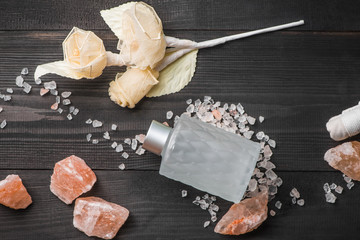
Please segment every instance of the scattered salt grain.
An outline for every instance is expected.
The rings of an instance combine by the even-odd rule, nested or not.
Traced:
[[[0,113],[4,110],[2,109],[4,108],[0,107]]]
[[[23,91],[28,94],[29,93],[30,93],[32,87],[31,86],[31,85],[26,82],[24,82],[23,85],[24,88]]]
[[[90,133],[86,135],[86,138],[89,143],[91,140],[92,134]]]
[[[217,221],[217,217],[216,216],[212,216],[211,219],[212,222],[216,222]]]
[[[269,138],[268,143],[270,147],[275,148],[276,147],[276,143],[275,140],[271,139],[270,140]]]
[[[209,226],[210,225],[210,221],[205,221],[203,225],[204,227],[205,228]]]
[[[333,182],[330,186],[330,189],[333,190],[338,186],[334,183]]]
[[[54,103],[51,107],[52,110],[57,110],[58,108],[58,103]]]
[[[129,156],[129,154],[125,152],[123,152],[122,155],[123,158],[127,159]]]
[[[187,195],[187,191],[186,190],[182,190],[181,193],[181,195],[184,199]]]
[[[281,209],[282,205],[283,204],[279,201],[278,200],[275,204],[275,207],[279,209]]]
[[[40,78],[36,78],[38,79],[35,79],[35,83],[38,85],[39,85],[43,82],[42,81]]]
[[[90,119],[89,119],[84,122],[87,124],[92,124],[93,121]]]
[[[62,92],[61,95],[63,98],[69,98],[72,93],[73,92],[66,91],[64,92]]]
[[[68,99],[64,99],[63,101],[63,105],[70,105],[71,103],[72,102]]]
[[[7,123],[7,121],[5,120],[3,120],[0,125],[1,130],[2,129],[6,127]]]
[[[192,99],[188,99],[187,101],[186,99],[186,104],[188,104],[188,105],[192,103]]]
[[[61,101],[61,100],[60,96],[56,96],[55,99],[56,103],[58,103],[58,105]]]
[[[56,89],[57,87],[57,86],[55,81],[51,81],[49,82],[45,82],[44,84],[44,88],[47,89],[51,90],[52,89]]]
[[[166,119],[170,120],[173,116],[173,112],[172,111],[168,111],[166,114]]]
[[[297,204],[300,206],[304,206],[305,202],[304,199],[299,199],[298,201],[297,199]]]
[[[323,186],[324,192],[327,193],[331,192],[331,191],[330,187],[328,183],[325,183]]]
[[[28,75],[29,71],[28,73],[28,68],[23,68],[21,71],[21,75]]]
[[[67,116],[68,120],[72,120],[73,118],[71,114],[69,113]]]
[[[131,146],[132,150],[136,150],[137,146],[137,140],[136,139],[132,139]]]
[[[10,101],[12,99],[10,95],[5,95],[3,99],[5,102]]]
[[[338,185],[335,189],[335,192],[339,193],[337,194],[342,194],[343,189],[344,188]]]
[[[24,80],[22,76],[17,76],[15,81],[17,86],[19,87],[23,87]]]
[[[296,204],[297,200],[294,196],[292,199],[292,204]]]
[[[270,210],[270,214],[271,216],[275,216],[276,214],[277,213],[273,210]]]
[[[138,155],[143,155],[145,153],[145,149],[142,148],[142,146],[139,146],[135,153]]]
[[[257,187],[257,180],[255,179],[250,179],[248,187],[248,190],[251,192],[255,191]]]
[[[243,133],[243,136],[248,139],[251,139],[254,133],[254,131],[247,131]]]
[[[300,194],[296,188],[293,188],[290,193],[290,195],[291,197],[300,198]]]
[[[43,96],[49,92],[49,90],[47,89],[41,88],[40,91],[40,96]]]
[[[7,92],[11,94],[13,93],[13,89],[11,88],[7,88],[6,91]]]
[[[138,134],[140,135],[136,135],[135,138],[136,140],[143,144],[146,136],[143,134]]]
[[[75,108],[74,106],[70,106],[69,109],[69,113],[73,113],[73,112]]]
[[[116,124],[112,124],[111,126],[111,130],[115,131],[117,129],[117,125]]]
[[[123,150],[123,145],[122,144],[118,144],[115,149],[116,152],[122,152]]]
[[[195,109],[195,106],[192,104],[191,104],[186,108],[186,112],[191,113],[193,113]]]
[[[109,140],[110,140],[110,136],[108,131],[106,131],[105,133],[104,131],[103,137],[104,139]]]
[[[99,140],[97,139],[93,139],[92,142],[94,144],[98,144],[99,142]]]
[[[262,140],[263,139],[265,135],[263,131],[261,131],[256,134],[256,138],[259,140]]]
[[[270,179],[271,180],[275,180],[277,177],[276,173],[272,170],[270,169],[268,169],[265,173],[266,177]]]
[[[246,118],[248,122],[250,125],[254,125],[256,121],[256,119],[254,117],[248,116]]]
[[[351,178],[345,175],[344,174],[344,178],[345,182],[349,183],[353,180]]]
[[[325,194],[326,202],[331,203],[335,203],[335,202],[337,198],[333,193],[330,192]]]
[[[126,138],[125,140],[124,138],[124,143],[130,145],[131,145],[131,139],[130,138]]]
[[[58,108],[57,110],[60,114],[64,111],[63,110],[62,108]]]
[[[77,108],[75,108],[73,112],[73,115],[77,115],[79,113],[79,109]]]
[[[354,182],[349,182],[348,184],[347,182],[347,187],[349,190],[354,186]]]
[[[58,95],[58,91],[55,89],[51,89],[50,92],[52,95],[57,96]]]
[[[114,150],[117,146],[118,145],[117,142],[114,141],[111,145],[111,146]]]
[[[258,118],[260,123],[262,123],[264,121],[264,117],[263,116],[259,116],[259,118]]]
[[[92,122],[92,126],[95,128],[102,127],[103,123],[102,122],[97,120],[93,120]]]
[[[124,170],[125,169],[125,165],[126,164],[122,163],[118,166],[120,170]]]

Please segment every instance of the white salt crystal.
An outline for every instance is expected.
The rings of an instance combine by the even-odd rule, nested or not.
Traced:
[[[256,136],[258,140],[262,140],[263,139],[265,135],[263,131],[261,131],[257,133]]]
[[[204,96],[204,102],[209,102],[211,100],[211,96]]]
[[[16,85],[19,87],[23,87],[24,80],[22,76],[17,76],[16,79]]]
[[[115,149],[116,152],[122,152],[123,150],[123,145],[122,144],[118,144]]]
[[[270,210],[270,214],[271,216],[275,216],[276,214],[277,213],[273,210]]]
[[[106,131],[105,133],[104,131],[103,138],[109,140],[110,140],[110,136],[108,131]]]
[[[58,108],[57,110],[60,114],[64,111],[63,110],[62,108]]]
[[[344,188],[338,185],[335,189],[335,192],[339,193],[337,194],[342,194],[343,189]]]
[[[198,98],[194,103],[195,107],[196,107],[200,106],[201,102],[200,98],[199,100]]]
[[[255,179],[250,179],[248,187],[248,190],[251,192],[255,191],[257,187],[257,180]]]
[[[274,180],[278,177],[277,176],[273,170],[269,169],[265,172],[266,177],[270,179],[270,180]]]
[[[70,106],[69,109],[69,113],[73,113],[73,112],[75,108],[74,106]]]
[[[354,186],[354,182],[349,182],[348,184],[347,182],[347,187],[349,190]]]
[[[2,109],[4,108],[0,107],[0,113],[4,110]]]
[[[68,120],[72,120],[72,118],[73,118],[71,114],[69,113],[67,116]]]
[[[328,183],[325,183],[323,186],[323,188],[325,192],[326,193],[332,192],[331,191],[330,187]]]
[[[192,103],[192,99],[188,99],[187,101],[186,99],[186,102],[188,105]]]
[[[181,193],[181,195],[183,198],[187,196],[187,191],[186,190],[182,190]]]
[[[117,125],[116,124],[112,124],[111,126],[111,130],[115,131],[117,129]]]
[[[344,176],[344,180],[348,183],[350,183],[352,180],[350,177],[346,176]]]
[[[90,119],[89,119],[84,122],[87,124],[92,124],[93,121]]]
[[[205,221],[203,225],[204,227],[205,228],[209,226],[210,225],[210,221]]]
[[[333,193],[330,192],[325,194],[326,200],[326,202],[331,203],[335,203],[335,202],[337,198]]]
[[[5,120],[3,120],[0,125],[1,130],[2,129],[6,127],[7,123],[7,121]]]
[[[28,73],[28,68],[23,68],[21,71],[21,75],[28,75],[29,71]]]
[[[275,140],[271,139],[270,140],[269,138],[268,143],[270,146],[270,147],[275,148],[276,147],[276,143]]]
[[[39,85],[43,82],[42,81],[40,78],[36,78],[38,79],[35,79],[35,83],[38,85]]]
[[[10,101],[12,99],[10,95],[5,95],[3,99],[5,102]]]
[[[297,200],[296,197],[293,197],[292,200],[292,204],[296,204]]]
[[[131,139],[130,138],[126,138],[125,140],[124,138],[124,143],[130,145],[131,143]]]
[[[118,145],[117,142],[114,141],[111,145],[111,146],[114,150],[117,146]]]
[[[67,98],[71,96],[72,92],[68,91],[64,91],[66,92],[62,92],[61,95],[63,98]]]
[[[135,150],[136,150],[137,146],[137,140],[136,139],[132,139],[131,146],[132,149]]]
[[[297,204],[300,206],[304,206],[305,202],[304,199],[299,199],[298,201],[297,199]]]
[[[50,92],[52,95],[57,96],[58,95],[58,91],[54,89],[51,89]]]
[[[142,148],[142,146],[139,146],[135,153],[138,155],[141,155],[145,153],[145,149]]]
[[[12,94],[13,93],[13,89],[11,88],[7,88],[6,90],[7,92]]]
[[[266,169],[272,169],[277,167],[272,163],[273,162],[267,161],[264,167]]]
[[[140,135],[136,135],[135,138],[135,139],[141,143],[145,143],[144,142],[146,136],[143,134],[138,134]]]
[[[90,142],[92,135],[91,133],[88,133],[86,136],[87,141]]]
[[[254,125],[256,121],[256,119],[254,117],[248,116],[246,118],[248,122],[250,125]]]
[[[166,119],[168,119],[168,120],[172,118],[173,116],[173,112],[172,111],[168,111],[166,114]]]
[[[92,122],[92,126],[95,128],[102,127],[103,123],[102,122],[97,120],[93,120]]]
[[[264,150],[264,157],[266,158],[270,158],[273,154],[273,153],[270,148],[269,145],[265,145]]]
[[[228,110],[228,106],[229,108],[228,103],[225,103],[223,106],[223,108],[225,111]]]
[[[291,197],[300,198],[300,194],[296,188],[293,188],[290,193],[290,195]]]
[[[99,140],[97,139],[93,139],[92,142],[94,144],[98,144],[99,142]]]
[[[56,96],[55,99],[57,104],[58,102],[58,105],[61,101],[61,100],[60,96]]]
[[[276,195],[277,193],[277,187],[273,185],[269,185],[268,187],[269,195]],[[268,182],[267,184],[269,184]]]
[[[51,90],[52,89],[56,89],[57,87],[57,86],[55,81],[51,81],[49,82],[45,82],[44,84],[44,88],[47,89]]]
[[[259,116],[259,121],[261,124],[264,120],[264,117],[263,116]]]
[[[68,99],[64,99],[63,101],[63,105],[70,105],[71,103],[72,102]]]
[[[274,184],[278,187],[280,187],[283,183],[283,181],[279,176],[276,180],[275,178]]]
[[[26,82],[24,82],[23,85],[24,88],[23,91],[28,94],[29,93],[30,93],[32,87],[31,86],[31,85]]]
[[[195,109],[195,106],[192,104],[191,104],[186,108],[186,112],[191,113],[193,113]]]
[[[118,166],[120,170],[124,170],[125,169],[125,165],[126,164],[122,163]]]
[[[73,115],[77,115],[79,113],[79,109],[77,108],[75,108],[73,112]]]
[[[216,216],[212,216],[211,219],[212,222],[216,222],[217,221],[217,217]]]
[[[279,201],[278,200],[275,204],[275,207],[279,209],[281,209],[282,205],[283,204]]]
[[[122,155],[123,158],[127,159],[129,156],[129,154],[125,152],[123,152]]]
[[[334,183],[333,182],[330,186],[330,189],[333,190],[338,186]]]

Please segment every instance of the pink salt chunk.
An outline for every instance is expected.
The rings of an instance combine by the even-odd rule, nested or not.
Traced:
[[[267,218],[267,214],[268,192],[264,191],[254,197],[243,200],[239,203],[233,204],[225,215],[220,220],[215,227],[214,231],[217,233],[229,235],[238,235],[246,233],[254,230],[260,226]]]
[[[97,197],[86,197],[84,198],[78,198],[75,202],[75,206],[73,216],[73,223],[74,227],[85,233],[88,236],[94,236],[105,239],[110,239],[114,238],[119,230],[125,222],[129,215],[129,211],[125,208],[117,204],[109,202]]]
[[[21,178],[17,175],[8,175],[4,180],[0,181],[0,203],[10,208],[17,209],[24,209],[28,207],[32,202],[31,196],[28,193],[22,182]]]
[[[51,177],[51,183],[50,188],[51,192],[57,196],[61,200],[67,204],[71,204],[74,200],[82,194],[89,191],[93,186],[96,181],[96,177],[94,173],[84,160],[74,155],[69,157],[56,163],[54,169],[53,175]]]

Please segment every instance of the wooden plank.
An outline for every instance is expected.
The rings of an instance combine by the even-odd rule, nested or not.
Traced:
[[[306,25],[298,29],[317,31],[360,31],[359,20],[360,5],[358,0],[346,3],[340,0],[297,1],[265,0],[254,0],[250,1],[240,0],[228,0],[218,1],[214,0],[200,1],[183,0],[179,1],[173,0],[162,1],[158,0],[147,1],[154,7],[162,20],[165,29],[169,29],[244,30],[254,29],[305,19]],[[25,1],[18,0],[7,1],[2,0],[0,6],[0,30],[55,30],[70,29],[74,26],[89,29],[108,29],[100,15],[100,10],[117,6],[126,1],[105,0],[97,1],[73,1],[69,0],[61,1],[52,0],[44,1],[37,0]]]
[[[192,204],[193,199],[198,195],[205,194],[197,190],[161,176],[151,171],[95,171],[98,181],[90,192],[85,196],[97,196],[109,201],[122,205],[130,210],[130,217],[114,239],[219,239],[223,237],[213,232],[214,223],[204,230],[202,226],[204,221],[209,220],[209,213]],[[326,203],[322,186],[326,182],[340,184],[345,188],[345,183],[340,173],[324,172],[320,173],[284,172],[278,174],[284,179],[284,184],[279,190],[278,196],[268,204],[269,208],[277,211],[277,215],[269,218],[259,229],[245,236],[252,239],[286,239],[290,236],[295,239],[310,239],[315,236],[319,239],[331,238],[336,239],[352,239],[360,233],[358,213],[360,209],[359,201],[360,189],[357,183],[351,191],[345,189],[342,195],[337,194],[338,198],[335,204]],[[1,170],[0,175],[0,180],[9,174],[15,173],[19,174],[33,199],[33,203],[28,209],[16,211],[0,205],[0,230],[2,239],[25,239],[52,239],[88,239],[85,235],[72,226],[72,219],[73,205],[66,205],[50,192],[49,187],[50,171],[46,170],[6,171]],[[293,186],[297,188],[305,202],[305,207],[292,206],[289,193]],[[217,203],[220,207],[219,218],[225,214],[231,203],[218,198]],[[282,210],[277,210],[274,205],[278,199],[283,203]],[[188,198],[181,198],[181,189],[188,189]]]
[[[198,56],[197,70],[192,82],[179,93],[157,98],[144,99],[135,109],[123,109],[112,103],[107,96],[108,83],[122,68],[110,67],[99,79],[77,81],[53,75],[43,76],[44,81],[57,80],[59,92],[67,90],[72,91],[71,101],[81,111],[72,121],[68,121],[65,114],[60,115],[49,108],[56,101],[54,96],[39,97],[39,86],[35,85],[31,77],[37,65],[62,58],[61,42],[67,32],[29,32],[0,32],[0,92],[4,93],[7,87],[13,87],[15,91],[11,102],[1,102],[4,111],[0,114],[0,120],[7,119],[9,125],[0,132],[0,169],[52,169],[53,163],[73,153],[87,160],[94,169],[115,169],[124,159],[110,147],[111,142],[105,141],[102,137],[103,132],[110,129],[112,123],[119,124],[119,130],[111,133],[112,139],[121,142],[128,137],[133,137],[137,134],[146,132],[151,120],[165,121],[165,113],[170,110],[179,115],[186,110],[185,100],[189,98],[196,99],[208,95],[219,101],[233,103],[241,102],[250,114],[256,117],[262,114],[266,119],[263,124],[254,126],[256,130],[263,130],[278,142],[278,147],[274,152],[274,160],[279,170],[319,170],[330,171],[331,169],[322,159],[326,150],[338,144],[331,140],[325,128],[326,121],[332,116],[357,103],[360,89],[360,64],[356,59],[360,52],[360,34],[356,33],[351,34],[275,33],[234,42],[210,49],[201,50]],[[125,161],[131,169],[147,169],[158,170],[161,159],[149,153],[141,156],[131,153],[130,159]],[[27,95],[15,86],[15,78],[23,67],[29,67],[30,75],[25,78],[33,87],[32,93]],[[172,35],[205,39],[219,36],[222,32],[192,32],[174,31]],[[116,43],[115,37],[107,31],[96,31],[103,38],[106,46],[113,50]],[[89,118],[105,121],[104,127],[96,130],[84,122]],[[102,139],[97,146],[85,141],[86,133],[93,133],[95,138]]]

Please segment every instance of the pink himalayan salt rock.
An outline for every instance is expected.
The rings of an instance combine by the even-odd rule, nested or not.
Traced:
[[[97,197],[86,197],[84,198],[78,198],[75,202],[75,206],[73,216],[73,223],[74,227],[85,233],[88,236],[94,236],[105,239],[113,239],[121,227],[127,219],[129,215],[129,211],[125,208],[117,204],[109,202]]]
[[[233,204],[225,215],[220,220],[215,227],[214,232],[227,235],[238,235],[246,233],[251,231],[259,227],[267,218],[267,214],[268,192],[264,191],[254,197],[243,200],[239,203]]]
[[[0,181],[0,203],[8,207],[15,209],[24,209],[28,207],[32,202],[31,196],[28,193],[22,182],[21,178],[17,175],[8,175],[4,180]]]
[[[330,166],[342,172],[346,175],[355,180],[360,181],[360,142],[356,141],[346,142],[342,144],[330,149],[326,152],[324,156],[324,160],[328,162]]]
[[[96,177],[94,173],[84,160],[74,155],[69,157],[56,163],[54,169],[53,175],[51,177],[51,183],[50,188],[51,192],[55,194],[58,198],[67,204],[71,204],[73,200],[80,196],[82,194],[90,190],[96,181]]]

